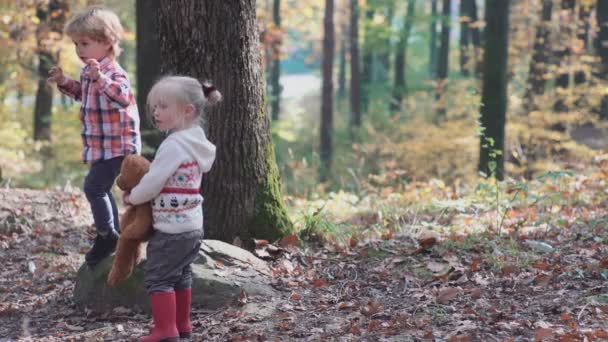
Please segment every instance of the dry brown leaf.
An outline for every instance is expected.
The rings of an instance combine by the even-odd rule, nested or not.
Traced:
[[[354,303],[350,302],[342,302],[338,304],[338,309],[341,310],[349,309],[354,307]]]
[[[452,287],[450,288],[446,288],[440,291],[438,296],[437,297],[437,302],[441,304],[446,304],[448,303],[455,298],[461,293],[461,289]]]
[[[376,299],[370,299],[366,305],[362,307],[361,306],[360,312],[364,315],[368,317],[370,317],[382,311],[383,308],[381,303]]]
[[[302,299],[302,295],[298,293],[295,292],[291,294],[290,299],[296,301],[298,301]]]
[[[535,331],[535,336],[534,341],[537,342],[546,341],[553,337],[553,333],[552,329],[546,328],[540,328]]]
[[[284,247],[294,246],[295,247],[299,246],[299,239],[297,235],[293,234],[289,235],[284,237],[278,242],[279,246]]]

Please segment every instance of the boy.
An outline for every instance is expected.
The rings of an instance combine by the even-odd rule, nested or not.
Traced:
[[[117,15],[105,7],[91,6],[76,14],[66,25],[65,32],[73,40],[78,57],[86,64],[82,70],[79,82],[64,76],[62,69],[58,65],[51,69],[48,81],[56,84],[61,92],[81,102],[80,115],[83,145],[82,160],[89,165],[89,171],[85,179],[84,192],[90,204],[97,232],[93,247],[85,256],[86,263],[92,268],[115,250],[119,232],[118,211],[111,189],[120,169],[123,158],[129,154],[138,154],[142,148],[139,129],[139,114],[133,93],[126,73],[115,60],[121,52],[119,45],[123,30]]]

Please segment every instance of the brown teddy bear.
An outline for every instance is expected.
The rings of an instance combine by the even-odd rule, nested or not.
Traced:
[[[129,206],[121,218],[120,223],[121,232],[111,270],[108,275],[107,281],[110,286],[114,286],[127,279],[138,262],[141,255],[141,244],[149,239],[153,231],[152,224],[152,209],[150,203],[147,202],[142,204]],[[127,192],[135,187],[149,170],[150,162],[142,156],[136,155],[129,155],[124,158],[122,163],[119,177],[117,179],[117,184],[120,189]]]

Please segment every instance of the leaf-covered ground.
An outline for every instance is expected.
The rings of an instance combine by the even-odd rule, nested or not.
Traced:
[[[336,193],[329,200],[303,201],[289,199],[290,206],[301,214],[296,219],[306,244],[291,237],[276,246],[259,241],[258,255],[267,257],[274,270],[273,284],[282,294],[273,314],[267,320],[236,306],[213,312],[194,307],[194,341],[597,341],[608,340],[608,218],[605,163],[599,160],[591,170],[549,173],[534,182],[480,183],[474,190],[445,186],[440,182],[412,183],[401,189],[381,190],[362,198]],[[0,341],[56,341],[133,340],[147,331],[150,319],[147,315],[120,308],[109,314],[77,311],[71,299],[76,272],[93,236],[88,206],[80,192],[1,189],[0,197]],[[270,302],[270,298],[250,297],[240,299],[249,302]]]

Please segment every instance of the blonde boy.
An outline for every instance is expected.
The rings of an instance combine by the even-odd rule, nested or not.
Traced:
[[[49,82],[57,83],[58,89],[63,93],[81,102],[80,115],[82,126],[81,134],[83,143],[82,160],[90,166],[84,185],[84,191],[90,204],[97,232],[93,247],[85,256],[86,263],[92,268],[115,250],[119,232],[118,211],[111,190],[113,184],[118,174],[124,155],[140,153],[141,143],[139,128],[139,115],[135,99],[126,73],[116,60],[121,51],[119,45],[123,33],[123,29],[116,14],[103,6],[91,6],[76,14],[66,25],[65,32],[73,40],[77,55],[85,65],[81,72],[79,81],[64,76],[62,69],[57,65],[50,70]]]

